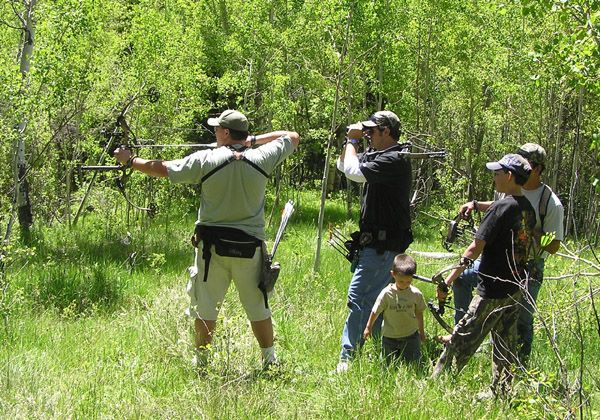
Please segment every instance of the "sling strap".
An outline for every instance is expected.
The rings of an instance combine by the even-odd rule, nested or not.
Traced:
[[[547,212],[548,205],[552,194],[551,188],[547,185],[543,183],[543,189],[538,205],[538,210],[540,218],[542,231],[544,231],[544,219]]]
[[[269,174],[256,164],[248,159],[245,155],[246,147],[244,147],[238,150],[228,145],[227,147],[234,153],[225,161],[211,170],[201,178],[201,183],[205,182],[208,178],[234,161],[240,160],[246,163],[252,167],[266,178],[270,178]]]

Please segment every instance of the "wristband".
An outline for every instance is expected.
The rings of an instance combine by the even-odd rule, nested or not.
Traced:
[[[459,266],[463,266],[468,267],[472,266],[474,262],[474,260],[470,258],[462,255],[459,261]]]
[[[354,145],[358,145],[360,141],[360,139],[354,139],[346,137],[345,140],[344,145],[349,144],[347,143]]]
[[[133,160],[138,157],[138,156],[134,154],[133,153],[127,161],[125,165],[126,168],[131,168],[133,163]]]
[[[252,135],[250,139],[250,143],[251,147],[254,147],[256,143],[256,136],[254,135]]]

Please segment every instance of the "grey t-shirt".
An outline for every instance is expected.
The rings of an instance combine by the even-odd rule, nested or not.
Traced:
[[[374,313],[379,314],[383,312],[383,320],[382,335],[389,338],[402,338],[414,334],[418,329],[418,323],[416,317],[416,312],[423,312],[426,306],[423,296],[419,289],[414,286],[410,285],[407,289],[399,290],[395,283],[391,283],[382,290],[378,296],[372,310]]]
[[[197,224],[237,228],[261,240],[265,240],[264,221],[265,190],[268,179],[248,163],[241,160],[234,160],[216,172],[202,183],[202,189]],[[199,151],[181,159],[167,162],[169,180],[176,183],[199,184],[202,177],[232,157],[233,151],[223,146],[216,149]],[[254,149],[246,149],[243,153],[245,158],[252,162],[270,175],[278,165],[293,152],[294,148],[292,141],[287,135]]]

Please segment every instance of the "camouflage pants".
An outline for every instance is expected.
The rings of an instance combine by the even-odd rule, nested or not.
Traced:
[[[457,372],[461,370],[476,351],[487,335],[491,332],[493,349],[492,360],[492,389],[495,393],[506,391],[514,375],[513,368],[517,362],[516,350],[517,346],[517,322],[519,313],[521,290],[511,296],[500,299],[486,299],[477,295],[472,299],[467,313],[455,327],[450,340],[435,366],[433,377],[437,377],[442,371],[450,366],[454,359]]]

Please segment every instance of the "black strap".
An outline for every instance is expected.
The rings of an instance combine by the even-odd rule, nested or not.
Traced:
[[[212,241],[203,238],[202,243],[203,241],[202,257],[204,260],[204,273],[203,282],[207,282],[208,275],[211,257],[212,255],[211,251]]]
[[[538,210],[540,218],[542,231],[544,231],[544,219],[546,215],[547,211],[548,204],[552,195],[552,191],[549,186],[543,183],[543,189],[538,205]]]
[[[245,157],[246,156],[242,154],[241,159],[243,161],[250,165],[252,167],[259,172],[266,178],[270,178],[270,175],[268,174],[261,168],[256,164]]]
[[[223,168],[235,160],[235,159],[234,155],[230,156],[227,160],[210,171],[201,178],[201,183],[202,183],[211,176],[215,173]]]
[[[248,148],[245,147],[238,150],[231,147],[228,148],[235,152],[241,152],[242,156],[238,159],[244,162],[251,166],[259,172],[266,178],[270,178],[270,175],[263,169],[255,163],[249,160],[244,154]],[[215,174],[215,172],[219,171],[232,162],[236,160],[235,155],[232,155],[225,161],[209,172],[200,179],[200,183],[202,183]]]

